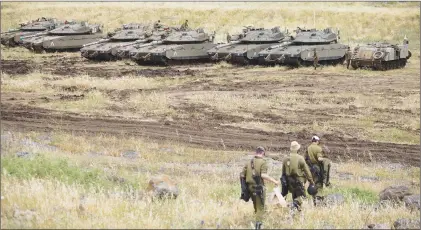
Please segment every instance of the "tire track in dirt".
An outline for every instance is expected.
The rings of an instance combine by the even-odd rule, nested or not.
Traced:
[[[85,133],[106,133],[116,135],[127,135],[136,136],[158,140],[166,140],[177,141],[197,146],[207,147],[215,149],[243,150],[250,151],[259,145],[265,146],[269,151],[288,151],[290,141],[296,140],[300,143],[307,143],[312,134],[303,132],[295,133],[267,132],[262,131],[219,126],[215,123],[209,122],[192,123],[179,121],[168,124],[161,123],[119,119],[118,117],[106,117],[99,118],[84,116],[72,113],[61,113],[56,111],[27,106],[15,105],[2,102],[1,121],[4,128],[31,131],[47,131],[58,130]],[[367,161],[371,160],[395,162],[418,166],[420,162],[420,146],[400,144],[375,142],[353,139],[332,135],[324,135],[323,139],[330,150],[328,157],[332,159],[352,159],[360,161]]]

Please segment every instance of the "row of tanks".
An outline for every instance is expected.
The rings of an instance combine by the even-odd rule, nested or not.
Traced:
[[[1,34],[1,44],[11,47],[16,46],[22,46],[32,51],[39,53],[44,52],[67,51],[79,51],[83,46],[85,44],[96,41],[104,37],[102,30],[103,26],[99,24],[90,24],[84,21],[77,21],[69,20],[61,21],[54,18],[46,18],[45,17],[26,23],[22,23],[20,28],[6,32]]]
[[[227,37],[227,43],[214,44],[215,33],[207,33],[201,28],[193,29],[187,26],[187,21],[180,27],[174,27],[164,26],[159,23],[153,25],[133,23],[125,24],[120,28],[106,35],[102,31],[102,25],[83,22],[69,21],[61,22],[52,18],[41,18],[26,24],[22,24],[19,30],[2,33],[2,44],[11,46],[16,45],[21,45],[35,52],[61,51],[80,50],[82,57],[92,60],[107,60],[130,59],[139,64],[159,64],[166,65],[180,62],[215,61],[225,61],[233,64],[244,65],[254,64],[265,65],[289,65],[300,66],[313,64],[316,57],[319,64],[330,65],[342,64],[348,56],[352,68],[370,68],[384,70],[404,67],[411,56],[406,37],[403,45],[395,45],[388,43],[373,43],[355,47],[352,52],[349,46],[339,43],[339,31],[333,31],[330,27],[323,30],[297,28],[293,37],[287,29],[281,31],[280,27],[274,27],[269,29],[246,26],[240,33]]]

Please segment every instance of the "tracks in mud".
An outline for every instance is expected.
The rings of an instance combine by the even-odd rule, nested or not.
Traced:
[[[123,135],[136,136],[158,140],[170,140],[217,149],[245,150],[250,151],[257,146],[261,145],[272,151],[288,151],[290,141],[295,140],[301,143],[308,143],[308,137],[313,134],[304,132],[294,133],[268,132],[236,128],[221,127],[209,122],[203,122],[199,124],[184,122],[173,122],[167,123],[138,121],[134,120],[124,120],[117,117],[105,117],[97,118],[68,113],[60,113],[55,111],[26,106],[14,105],[2,102],[1,123],[7,129],[13,129],[29,131],[44,131],[59,130],[84,133],[106,133],[116,135]],[[336,159],[345,159],[350,158],[363,161],[373,160],[396,162],[418,166],[420,162],[420,145],[411,145],[375,142],[344,138],[339,136],[331,135],[325,135],[323,138],[330,151],[329,158]]]

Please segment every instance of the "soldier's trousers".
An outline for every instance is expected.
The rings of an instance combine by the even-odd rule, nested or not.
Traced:
[[[293,186],[290,184],[288,184],[288,189],[292,196],[293,201],[294,201],[300,206],[302,205],[303,201],[303,199],[302,199],[305,193],[304,189],[305,179],[303,178],[297,178],[297,180],[301,182],[302,186],[303,187]]]
[[[317,60],[313,62],[313,66],[315,70],[319,65]]]
[[[331,163],[332,162],[328,159],[323,159],[322,163],[323,165],[324,170],[323,171],[323,178],[321,178],[316,174],[312,175],[316,186],[318,190],[318,194],[322,192],[323,190],[323,184],[325,184],[327,183],[328,173],[328,168],[330,167]],[[318,172],[322,171],[319,165],[315,165],[312,167],[315,167]],[[329,176],[330,178],[330,175]]]
[[[263,220],[264,215],[265,211],[265,207],[264,203],[265,203],[266,192],[264,190],[263,193],[263,201],[260,196],[255,195],[255,193],[254,189],[251,184],[249,187],[250,195],[251,193],[251,198],[253,202],[254,209],[256,220],[262,222]]]

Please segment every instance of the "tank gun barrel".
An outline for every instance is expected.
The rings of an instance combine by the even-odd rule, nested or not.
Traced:
[[[241,42],[239,41],[232,41],[232,42],[224,44],[221,44],[215,47],[217,49],[232,45],[233,44],[237,44]]]
[[[49,33],[47,32],[41,32],[31,35],[21,36],[21,39],[25,39],[39,36],[43,35],[47,35]]]
[[[89,44],[84,44],[83,47],[89,46],[102,43],[110,41],[110,39],[102,39],[100,40],[95,42],[87,43]]]

